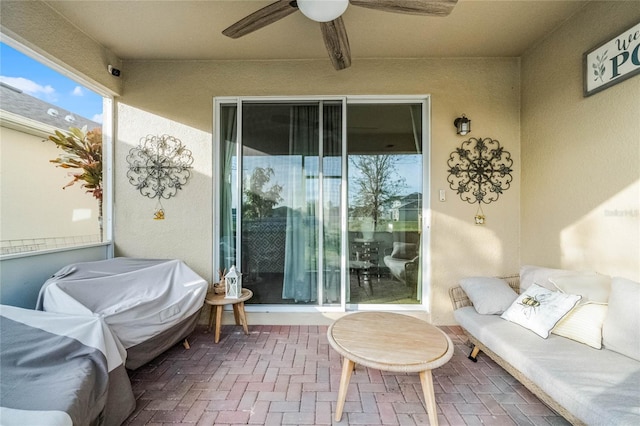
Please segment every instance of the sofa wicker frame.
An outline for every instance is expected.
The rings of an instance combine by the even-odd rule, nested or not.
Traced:
[[[469,333],[463,327],[463,331],[473,346],[469,359],[475,362],[475,358],[480,350],[515,378],[546,405],[559,414],[572,424],[581,426],[585,423],[577,418],[554,400],[526,376],[506,361],[497,355],[489,349],[481,342]],[[460,285],[449,289],[449,294],[454,310],[464,307],[473,305]],[[500,278],[504,279],[516,293],[520,294],[520,282],[519,275],[502,276]]]

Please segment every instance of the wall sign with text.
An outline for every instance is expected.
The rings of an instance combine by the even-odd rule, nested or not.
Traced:
[[[619,35],[590,50],[583,55],[584,61],[584,96],[589,96],[640,73],[640,22]]]

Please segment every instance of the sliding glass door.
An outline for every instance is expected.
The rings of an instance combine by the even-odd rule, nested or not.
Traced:
[[[218,196],[216,200],[218,244],[215,263],[223,270],[235,265],[243,273],[243,285],[254,292],[251,304],[288,305],[314,305],[345,307],[368,304],[404,304],[419,303],[422,291],[421,244],[423,177],[423,129],[424,103],[348,103],[343,100],[260,100],[220,101],[216,107]]]
[[[349,300],[350,304],[414,304],[420,301],[422,280],[420,280],[423,177],[422,134],[422,103],[397,104],[393,103],[358,103],[347,105],[348,118],[347,131],[348,198]]]
[[[340,197],[342,126],[342,103],[310,102],[244,102],[241,107],[241,145],[236,145],[238,122],[237,105],[225,105],[221,107],[220,137],[224,136],[231,141],[222,144],[220,158],[224,159],[221,170],[221,236],[220,259],[224,269],[237,262],[243,276],[243,284],[255,292],[251,303],[268,304],[317,304],[323,294],[323,303],[340,303]],[[321,280],[324,284],[320,290],[318,285]]]

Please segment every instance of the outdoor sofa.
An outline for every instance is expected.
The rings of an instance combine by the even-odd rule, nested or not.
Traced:
[[[177,343],[184,340],[195,329],[209,284],[179,259],[140,259],[119,257],[106,260],[71,264],[58,271],[44,283],[40,291],[36,309],[46,311],[78,315],[101,316],[127,351],[126,369],[134,370],[147,363]]]
[[[573,424],[602,425],[639,425],[640,419],[640,283],[621,278],[589,273],[530,266],[523,266],[519,275],[504,278],[472,277],[461,280],[460,286],[450,289],[455,319],[464,330],[473,346],[470,359],[474,360],[480,350],[498,363],[545,403]]]

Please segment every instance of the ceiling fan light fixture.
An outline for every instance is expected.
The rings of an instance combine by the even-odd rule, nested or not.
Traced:
[[[308,18],[317,22],[327,22],[335,20],[345,12],[349,4],[349,0],[297,0],[297,4],[300,11]]]

